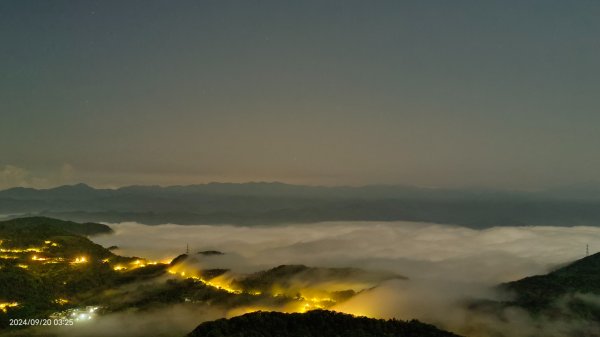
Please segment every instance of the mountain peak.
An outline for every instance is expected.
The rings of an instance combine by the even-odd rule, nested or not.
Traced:
[[[69,185],[64,185],[53,188],[50,190],[94,190],[94,188],[84,183],[79,183],[75,184]]]

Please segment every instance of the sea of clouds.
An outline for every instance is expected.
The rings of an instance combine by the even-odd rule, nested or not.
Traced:
[[[299,224],[248,227],[242,226],[208,225],[183,226],[170,224],[151,226],[135,223],[109,224],[114,230],[113,234],[94,236],[92,240],[106,247],[116,245],[118,254],[143,257],[160,260],[169,259],[185,252],[188,246],[191,253],[207,250],[219,250],[226,254],[203,259],[200,268],[227,268],[237,273],[249,273],[285,264],[302,264],[321,267],[356,267],[368,270],[392,272],[405,276],[409,280],[392,280],[336,306],[335,310],[381,318],[418,319],[458,333],[482,337],[493,336],[497,333],[515,337],[541,333],[547,336],[563,336],[574,328],[568,323],[552,320],[540,324],[522,310],[513,308],[505,310],[502,320],[492,316],[476,314],[466,309],[464,302],[477,299],[499,299],[494,287],[498,284],[537,274],[541,274],[585,256],[588,243],[592,254],[600,247],[600,227],[497,227],[480,230],[440,224],[407,222],[324,222],[313,224]],[[161,324],[168,332],[189,330],[201,322],[224,314],[200,309],[190,310],[175,306],[166,312],[152,312],[139,315],[129,313],[113,315],[101,318],[86,332],[99,331],[105,335],[121,335],[126,330],[118,325],[135,326],[138,331],[151,331],[152,325]],[[82,328],[64,330],[70,334],[83,333]],[[178,321],[168,318],[171,312],[177,312]],[[591,322],[577,322],[579,326],[597,323]],[[144,330],[141,326],[148,326],[150,330]]]

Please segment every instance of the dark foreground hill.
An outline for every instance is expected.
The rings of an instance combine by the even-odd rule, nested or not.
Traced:
[[[222,319],[210,322],[206,322],[198,326],[188,337],[321,337],[451,337],[457,335],[417,321],[386,320],[361,317],[325,310],[315,310],[303,314],[297,313],[288,314],[279,312],[255,312],[228,319]]]
[[[512,305],[517,305],[537,314],[567,315],[579,319],[592,319],[600,322],[600,252],[576,261],[566,266],[544,275],[537,275],[501,285],[501,288],[510,292],[514,295],[514,300],[508,303]]]
[[[527,336],[600,337],[600,252],[571,263],[544,275],[531,276],[515,281],[502,284],[497,287],[504,295],[504,300],[500,301],[488,300],[474,301],[468,305],[473,317],[484,317],[487,322],[501,322],[489,326],[490,330],[499,329],[497,333],[489,335],[501,337],[513,337],[514,330],[522,326],[528,326]],[[504,331],[499,326],[510,327],[515,326]]]

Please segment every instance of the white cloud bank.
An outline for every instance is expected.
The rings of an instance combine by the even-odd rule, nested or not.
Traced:
[[[541,333],[546,336],[560,336],[571,328],[567,323],[550,321],[535,325],[528,314],[517,309],[510,309],[504,313],[504,320],[474,314],[460,308],[464,300],[476,298],[492,298],[496,296],[490,288],[496,284],[547,272],[553,268],[584,256],[586,243],[594,253],[600,245],[600,227],[499,227],[480,230],[436,224],[403,222],[330,222],[326,223],[251,227],[198,225],[194,226],[167,225],[149,226],[133,223],[112,224],[115,234],[94,237],[93,240],[105,246],[118,245],[120,255],[134,255],[158,259],[171,258],[184,252],[188,243],[192,252],[215,249],[222,251],[227,255],[204,257],[205,268],[220,267],[230,268],[235,272],[249,272],[284,264],[301,264],[326,267],[354,267],[395,272],[408,277],[408,281],[390,281],[371,291],[365,292],[333,309],[376,317],[407,319],[416,318],[456,332],[474,336],[489,337],[498,332],[515,337]],[[596,324],[591,321],[577,324]]]
[[[111,224],[115,234],[94,237],[93,240],[105,246],[118,245],[120,254],[145,256],[157,259],[175,256],[184,252],[188,243],[192,251],[215,249],[226,252],[226,256],[210,258],[209,263],[247,271],[284,264],[302,263],[314,266],[354,266],[383,269],[400,273],[412,278],[433,278],[443,276],[448,279],[461,280],[467,279],[490,284],[512,280],[533,274],[546,272],[550,268],[584,256],[586,243],[593,250],[600,245],[600,227],[498,227],[481,230],[436,224],[403,222],[330,222],[328,223],[253,227],[201,225],[193,226],[168,225],[150,226],[133,223]]]

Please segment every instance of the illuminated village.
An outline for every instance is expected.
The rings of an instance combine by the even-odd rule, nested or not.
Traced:
[[[104,270],[105,266],[112,272],[117,279],[122,275],[126,278],[144,269],[151,273],[153,278],[168,275],[170,279],[192,282],[197,287],[211,289],[216,292],[223,292],[233,296],[243,297],[254,305],[242,305],[228,309],[233,314],[240,314],[257,311],[276,311],[301,313],[316,309],[325,309],[333,307],[339,301],[331,297],[329,292],[323,289],[309,288],[304,289],[275,286],[265,289],[249,288],[240,285],[232,275],[225,271],[216,276],[208,274],[196,267],[185,262],[189,255],[185,254],[175,259],[168,259],[161,261],[155,261],[134,257],[130,258],[115,255],[102,248],[97,248],[101,254],[80,253],[66,254],[74,249],[59,240],[44,240],[38,245],[15,246],[13,242],[0,242],[0,259],[28,273],[44,275],[52,270],[66,273],[65,277],[70,278],[70,273],[74,272],[79,275],[83,272],[98,268]],[[47,318],[69,320],[77,324],[88,321],[113,309],[100,301],[93,303],[87,302],[61,295],[51,300],[51,305],[58,309],[46,314]],[[24,305],[18,301],[0,301],[0,312],[8,314]],[[182,302],[192,304],[201,304],[202,300],[188,297],[183,297]],[[62,282],[65,287],[70,284],[66,279]],[[85,239],[84,244],[92,244]],[[77,298],[77,293],[71,294]]]
[[[91,262],[91,258],[84,254],[77,254],[73,256],[63,256],[61,249],[61,244],[49,240],[45,240],[39,246],[29,245],[22,247],[15,247],[6,245],[10,240],[0,240],[0,260],[6,261],[19,268],[33,272],[46,272],[44,265],[53,265],[76,268]],[[48,318],[55,318],[72,319],[76,321],[83,321],[91,319],[97,315],[100,306],[87,306],[82,308],[71,308],[51,314]],[[111,264],[111,258],[106,258],[96,261],[105,264],[109,264],[114,270],[119,271],[132,270],[138,268],[142,268],[149,265],[158,265],[157,261],[149,261],[142,259],[134,259],[119,257],[115,256],[115,260],[120,261],[115,264]],[[22,304],[16,301],[0,301],[0,312],[7,313],[11,310],[19,308]],[[56,298],[52,302],[60,306],[69,306],[71,302],[68,298]],[[124,264],[123,260],[127,261],[132,260]]]
[[[315,291],[315,289],[306,289],[302,290],[296,289],[283,289],[280,287],[276,287],[267,291],[263,291],[255,289],[245,289],[237,288],[232,285],[232,279],[223,275],[210,279],[200,276],[200,271],[185,267],[184,263],[167,269],[169,274],[178,276],[184,279],[192,279],[205,285],[211,287],[233,294],[245,294],[259,297],[264,296],[276,299],[294,299],[291,303],[277,310],[290,313],[295,312],[306,312],[311,310],[332,308],[337,301],[329,297],[309,296],[302,293],[304,291],[316,294],[326,294],[326,291]],[[261,310],[268,311],[272,309],[266,307],[252,307],[241,311],[244,313]]]

